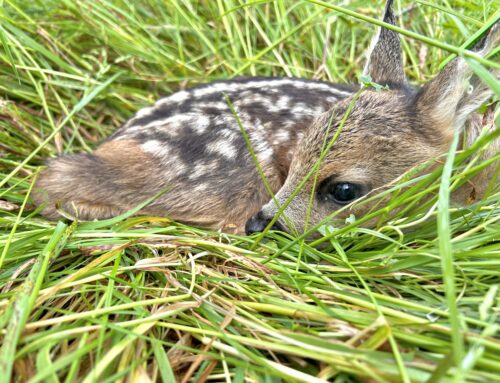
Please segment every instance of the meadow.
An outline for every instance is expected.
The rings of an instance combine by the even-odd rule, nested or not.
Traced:
[[[414,168],[379,198],[381,202],[365,217],[353,217],[342,227],[321,226],[322,237],[311,242],[306,235],[291,236],[273,232],[246,237],[191,227],[160,217],[134,216],[132,212],[108,220],[85,222],[66,220],[55,222],[44,219],[30,198],[35,178],[47,159],[65,153],[88,152],[140,109],[165,95],[190,86],[237,76],[292,76],[342,83],[358,83],[367,50],[383,9],[381,1],[334,1],[142,0],[138,1],[2,0],[0,14],[0,382],[326,382],[500,382],[500,184],[493,181],[484,197],[471,196],[465,206],[452,205],[449,194],[500,158],[481,160],[481,154],[500,136],[500,129],[487,129],[471,147],[454,147],[440,159],[441,166]],[[493,56],[480,62],[468,56],[468,50],[500,16],[498,0],[447,0],[435,1],[394,1],[403,43],[406,75],[415,86],[432,78],[456,54],[464,55],[481,79],[500,96],[499,84],[488,71],[500,68]],[[498,125],[498,107],[493,101],[482,107]],[[364,227],[364,221],[376,219],[374,227]]]

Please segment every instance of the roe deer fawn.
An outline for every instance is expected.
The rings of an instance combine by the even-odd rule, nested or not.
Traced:
[[[383,92],[368,88],[357,94],[358,87],[292,78],[247,78],[216,82],[175,93],[140,111],[98,147],[93,154],[66,155],[51,161],[38,179],[34,196],[35,202],[44,205],[43,214],[51,219],[59,216],[59,208],[83,220],[107,218],[127,211],[163,190],[169,190],[140,210],[141,214],[166,216],[184,223],[217,229],[253,232],[264,230],[278,210],[276,204],[283,204],[319,159],[323,143],[335,135],[343,117],[347,117],[338,136],[321,163],[316,181],[315,195],[310,206],[310,195],[314,179],[309,179],[284,210],[287,221],[298,231],[304,229],[306,213],[312,226],[336,210],[373,190],[388,184],[416,165],[447,152],[455,129],[462,129],[467,118],[494,93],[474,76],[463,57],[455,58],[431,81],[419,89],[411,87],[406,81],[402,63],[399,34],[381,27],[369,55],[366,72],[374,82],[386,86]],[[498,44],[499,33],[498,21],[475,51],[483,57]],[[231,103],[245,130],[256,158],[275,198],[271,199],[226,97]],[[383,21],[395,24],[390,0],[386,4]],[[273,228],[288,230],[281,216]]]

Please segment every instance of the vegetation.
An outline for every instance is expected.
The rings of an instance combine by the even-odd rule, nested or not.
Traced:
[[[3,0],[0,12],[0,382],[74,382],[221,381],[230,382],[368,382],[500,382],[499,292],[500,280],[500,189],[495,182],[485,197],[459,209],[450,205],[448,194],[493,161],[481,162],[478,156],[500,135],[498,130],[483,135],[472,147],[443,156],[444,167],[412,171],[381,199],[382,203],[367,217],[356,217],[343,228],[319,227],[325,236],[312,242],[271,232],[264,236],[240,237],[181,225],[163,217],[135,217],[130,214],[101,222],[50,222],[41,217],[29,199],[33,183],[44,160],[62,153],[88,151],[141,108],[180,88],[236,75],[297,76],[341,83],[356,82],[364,62],[364,54],[384,5],[379,2],[351,1],[335,7],[324,1],[154,1]],[[497,0],[434,2],[395,1],[402,25],[406,69],[411,82],[422,83],[436,74],[452,53],[462,52],[499,17]],[[483,72],[499,65],[490,59],[480,63],[470,60],[492,88],[499,84]],[[375,217],[378,223],[370,230],[360,224]]]

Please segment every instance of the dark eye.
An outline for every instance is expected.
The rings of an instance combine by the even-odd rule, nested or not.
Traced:
[[[334,202],[341,205],[345,205],[362,196],[363,192],[362,186],[358,184],[347,182],[325,182],[320,185],[319,191],[319,196],[321,200]]]
[[[332,199],[336,202],[340,204],[346,204],[360,197],[361,193],[361,188],[356,184],[345,182],[341,182],[339,183],[334,183],[331,188],[330,192]]]

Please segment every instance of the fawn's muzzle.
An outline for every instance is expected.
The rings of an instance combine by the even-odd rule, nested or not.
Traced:
[[[273,217],[266,217],[262,211],[259,211],[246,222],[245,227],[245,231],[247,235],[249,235],[258,232],[262,232],[269,224],[272,221]],[[271,228],[271,230],[285,231],[281,224],[279,222],[275,222]]]

